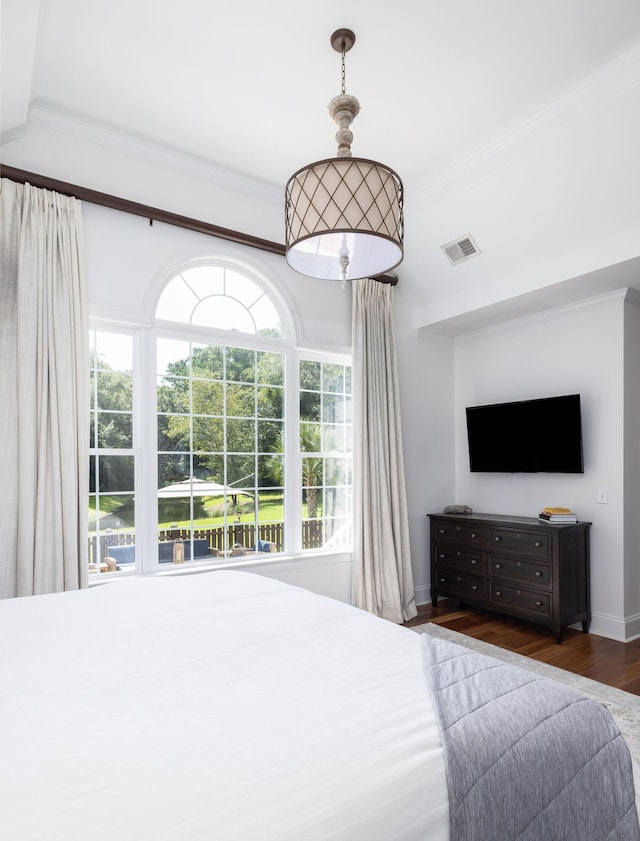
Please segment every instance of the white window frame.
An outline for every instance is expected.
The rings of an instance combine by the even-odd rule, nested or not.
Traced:
[[[351,354],[347,351],[336,352],[298,345],[296,339],[298,333],[294,312],[278,290],[255,266],[225,255],[215,257],[185,262],[166,274],[147,301],[150,312],[149,322],[145,325],[127,323],[112,319],[90,318],[90,329],[125,334],[133,337],[133,448],[131,452],[135,459],[135,511],[136,553],[135,572],[145,574],[195,571],[211,568],[275,565],[292,560],[297,566],[302,559],[348,553],[350,547],[302,549],[302,528],[301,457],[299,444],[300,400],[299,366],[301,360],[307,360],[352,366]],[[160,564],[156,550],[158,539],[158,511],[156,490],[158,486],[157,445],[157,338],[166,338],[199,343],[221,344],[270,352],[281,352],[284,357],[284,407],[285,443],[284,517],[285,548],[283,552],[250,560],[240,557],[223,561],[213,558],[210,565],[201,563],[186,563],[178,570],[171,564]],[[280,316],[285,336],[275,337],[189,325],[154,318],[155,308],[164,287],[174,275],[193,266],[221,265],[246,273],[270,296]],[[90,577],[92,582],[112,580],[119,575],[105,574]]]

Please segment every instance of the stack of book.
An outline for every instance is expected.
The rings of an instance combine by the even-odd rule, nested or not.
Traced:
[[[577,515],[568,508],[558,507],[545,507],[538,516],[540,520],[552,523],[577,523]]]

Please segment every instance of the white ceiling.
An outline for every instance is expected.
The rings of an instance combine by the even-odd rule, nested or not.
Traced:
[[[179,0],[2,0],[2,139],[9,144],[28,132],[30,121],[64,121],[66,131],[101,132],[105,138],[125,138],[163,147],[179,157],[197,160],[266,182],[281,192],[291,172],[311,161],[335,155],[335,128],[325,106],[340,90],[340,58],[328,41],[333,30],[346,25],[356,32],[357,42],[347,57],[346,88],[360,99],[362,110],[353,125],[353,154],[379,160],[397,170],[405,183],[408,204],[488,149],[499,147],[519,130],[573,97],[640,43],[640,0],[400,0],[392,4],[378,0],[326,0],[322,4],[293,0]],[[442,232],[442,242],[468,232],[466,215],[460,213],[459,228]]]

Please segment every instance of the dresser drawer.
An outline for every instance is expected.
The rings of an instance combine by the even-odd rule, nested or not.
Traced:
[[[551,618],[551,593],[544,593],[503,585],[496,581],[490,581],[489,586],[489,598],[492,609],[501,610],[503,606],[510,608],[516,608],[520,611],[526,611],[531,614],[543,616],[547,618]]]
[[[440,544],[436,544],[436,562],[439,569],[442,566],[453,567],[460,570],[479,575],[485,575],[486,571],[485,567],[486,561],[484,552],[471,549],[463,549],[452,545]]]
[[[438,592],[444,595],[448,595],[463,600],[484,600],[486,597],[485,582],[483,578],[463,574],[451,569],[443,569],[437,571],[436,582]]]
[[[551,565],[547,563],[527,560],[520,560],[508,557],[492,555],[489,560],[489,575],[492,579],[500,578],[518,581],[544,587],[550,587],[552,582]]]
[[[520,531],[491,527],[489,531],[489,544],[492,549],[526,555],[530,557],[548,559],[551,552],[551,541],[549,533],[524,530]]]
[[[435,538],[438,542],[449,541],[454,541],[457,543],[473,544],[482,547],[484,544],[484,527],[473,523],[455,522],[444,520],[435,520]]]

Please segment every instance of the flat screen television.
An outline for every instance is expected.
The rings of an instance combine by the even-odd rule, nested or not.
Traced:
[[[580,394],[470,407],[466,408],[467,431],[471,472],[538,473],[584,473],[583,459]]]

